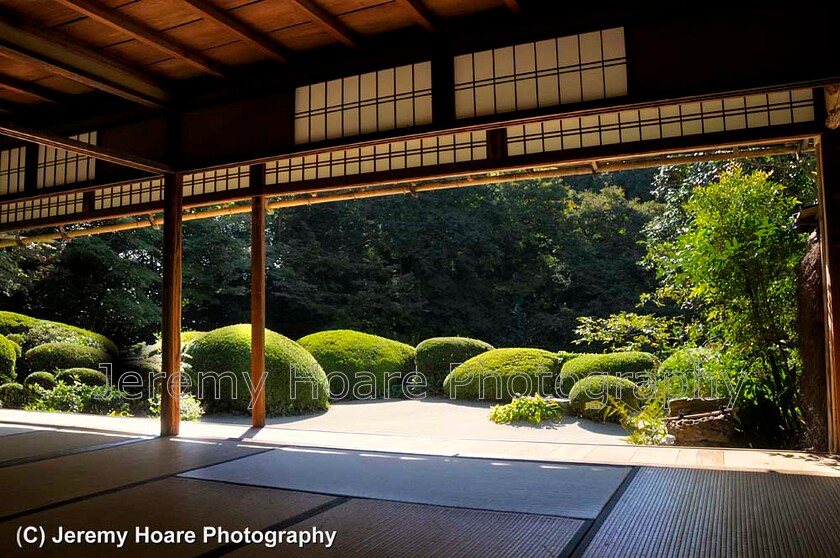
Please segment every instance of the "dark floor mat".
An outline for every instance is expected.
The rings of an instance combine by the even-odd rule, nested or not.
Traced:
[[[40,430],[0,438],[0,464],[16,461],[31,459],[58,454],[62,452],[71,452],[111,444],[129,441],[138,437],[110,434],[64,430]]]
[[[840,557],[840,479],[830,477],[708,470],[643,468],[635,477],[582,554],[587,557],[684,557],[688,558],[753,557]]]

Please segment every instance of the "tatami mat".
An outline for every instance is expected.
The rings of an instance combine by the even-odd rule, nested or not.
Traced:
[[[288,544],[273,549],[261,544],[252,544],[226,556],[240,558],[257,556],[366,558],[370,557],[385,558],[479,558],[563,557],[584,525],[583,521],[553,517],[448,508],[370,500],[352,500],[286,529],[290,530],[313,530],[336,531],[335,541],[330,549],[314,543],[302,548]]]
[[[186,473],[187,477],[348,496],[478,509],[559,516],[587,519],[594,519],[631,469],[621,467],[572,465],[514,461],[503,461],[433,456],[421,456],[341,451],[326,451],[280,448],[263,454]]]
[[[133,436],[64,430],[41,430],[29,432],[7,437],[0,437],[0,464],[8,462],[56,454],[61,452],[74,451],[109,444],[123,442],[138,438]]]
[[[236,443],[196,442],[180,439],[157,439],[116,447],[2,468],[3,493],[0,499],[0,518],[59,502],[146,480],[173,474],[239,457],[247,456],[261,450],[242,447]]]
[[[109,556],[122,557],[145,556],[196,556],[219,546],[219,540],[211,539],[207,545],[200,540],[204,526],[216,526],[227,530],[260,529],[294,517],[331,501],[331,497],[318,495],[184,479],[170,478],[87,499],[8,522],[0,523],[0,556],[13,556],[24,552],[14,552],[15,533],[18,527],[32,525],[43,526],[50,538],[56,535],[60,526],[65,530],[124,530],[129,532],[126,545],[122,548],[107,544],[77,546],[66,544],[48,544],[41,550],[27,549],[25,554],[39,556]],[[193,544],[166,544],[134,545],[135,530],[138,526],[162,530],[192,530],[198,534],[199,540]]]
[[[706,470],[646,468],[639,471],[589,544],[583,557],[684,557],[688,558],[749,557],[810,557],[840,557],[840,480],[828,477]]]
[[[45,430],[49,430],[48,428],[27,426],[24,426],[6,423],[0,423],[0,437],[25,433],[40,431]]]

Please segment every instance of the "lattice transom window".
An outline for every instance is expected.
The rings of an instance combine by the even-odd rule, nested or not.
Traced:
[[[95,178],[95,159],[73,152],[46,146],[40,146],[38,152],[37,188],[46,188],[74,183],[84,182]],[[70,139],[93,145],[97,144],[97,131],[70,136]]]

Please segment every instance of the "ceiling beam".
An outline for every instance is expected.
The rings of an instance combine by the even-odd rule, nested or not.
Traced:
[[[171,167],[163,163],[136,156],[115,151],[94,145],[60,136],[46,132],[34,130],[11,122],[0,120],[0,134],[21,140],[70,151],[104,161],[148,172],[157,173],[172,172]]]
[[[312,0],[288,0],[324,29],[328,33],[341,42],[350,47],[355,48],[359,48],[359,44],[354,32],[351,30],[336,17],[317,4]]]
[[[108,8],[90,0],[54,0],[72,10],[136,40],[146,45],[183,61],[204,72],[220,77],[224,77],[224,73],[219,65],[209,58],[178,43],[171,40],[161,33],[114,9]]]
[[[30,96],[49,103],[62,103],[61,95],[48,89],[31,82],[20,80],[10,76],[0,75],[0,88],[9,90]]]
[[[288,53],[264,34],[232,16],[227,12],[204,0],[183,0],[205,16],[231,31],[243,41],[256,48],[271,58],[279,62],[288,63]]]
[[[423,4],[422,0],[397,0],[397,4],[403,7],[412,17],[420,25],[430,32],[435,32],[435,22],[436,18],[434,14]]]
[[[515,14],[519,14],[522,12],[522,8],[518,0],[503,0],[505,5],[507,6],[509,10]]]

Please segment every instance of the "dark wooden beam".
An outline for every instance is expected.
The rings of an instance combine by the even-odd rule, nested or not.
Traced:
[[[355,33],[351,30],[336,17],[317,4],[312,0],[288,0],[292,3],[335,38],[346,45],[353,48],[359,48],[358,41],[355,36]]]
[[[288,63],[288,55],[285,50],[259,31],[244,23],[227,12],[204,0],[184,0],[205,16],[228,29],[243,41],[256,48],[271,58],[280,62]]]
[[[401,6],[414,18],[416,22],[430,32],[434,32],[436,18],[432,12],[423,4],[422,0],[395,0]]]
[[[40,86],[35,83],[19,80],[10,76],[0,75],[0,87],[9,90],[36,98],[46,102],[58,104],[62,102],[62,96],[55,92]]]
[[[505,5],[507,6],[509,10],[515,14],[520,14],[522,11],[521,5],[520,5],[518,0],[503,0]]]
[[[179,435],[180,419],[181,352],[182,265],[182,233],[183,187],[182,175],[170,173],[164,176],[163,268],[162,313],[162,368],[164,379],[161,389],[161,436],[175,436]]]
[[[170,100],[170,95],[156,78],[65,35],[39,26],[12,14],[0,11],[0,54],[88,86],[147,106],[160,107]]]
[[[834,131],[822,135],[817,146],[818,162],[818,186],[820,218],[820,240],[823,290],[826,358],[826,375],[828,451],[834,453],[840,452],[840,132]]]
[[[265,385],[267,378],[265,359],[266,297],[266,253],[265,236],[267,201],[264,195],[254,195],[251,202],[251,374],[251,384],[253,391],[251,414],[253,427],[258,428],[265,426]],[[253,165],[251,169],[251,187],[256,191],[261,191],[261,185],[264,181],[265,165]]]
[[[13,123],[0,120],[0,134],[21,140],[66,150],[91,157],[100,160],[149,172],[156,173],[168,172],[172,170],[169,165],[129,154],[123,153],[45,132],[28,129]]]
[[[108,8],[90,0],[54,0],[70,9],[132,38],[150,47],[182,60],[203,71],[219,77],[225,77],[222,69],[213,61],[205,56],[171,40],[153,29],[132,18],[125,15],[115,9]]]

